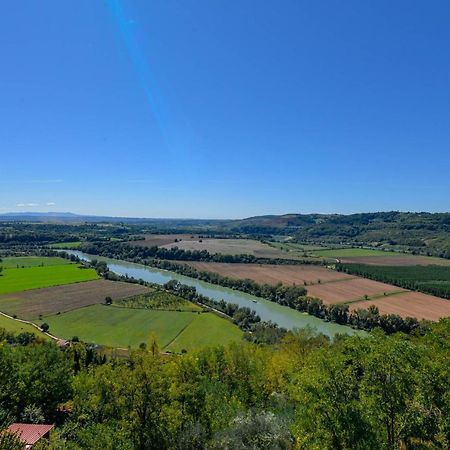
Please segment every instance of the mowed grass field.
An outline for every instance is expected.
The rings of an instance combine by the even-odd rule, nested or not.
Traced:
[[[352,279],[356,277],[344,273],[331,270],[321,266],[313,265],[279,265],[257,264],[224,263],[204,262],[191,262],[186,263],[200,271],[205,271],[217,273],[223,276],[239,279],[250,279],[260,284],[276,284],[281,283],[287,285],[297,284],[298,285],[324,283],[333,281]]]
[[[179,353],[184,349],[188,350],[193,349],[198,349],[203,347],[229,343],[232,342],[239,342],[242,338],[243,333],[239,328],[230,322],[212,313],[204,313],[197,316],[164,350]]]
[[[9,332],[17,334],[25,332],[30,332],[35,334],[45,339],[50,339],[48,336],[41,332],[31,325],[14,320],[6,317],[0,314],[0,329],[2,328]]]
[[[21,319],[30,320],[34,320],[38,319],[40,315],[48,315],[60,313],[94,304],[104,303],[105,297],[110,297],[113,301],[151,292],[150,288],[136,284],[99,279],[91,281],[57,286],[46,288],[28,290],[9,294],[0,295],[0,311],[4,312],[11,316],[16,316]]]
[[[42,266],[22,268],[12,268],[4,269],[0,276],[0,294],[19,292],[27,290],[80,282],[92,280],[99,278],[95,270],[81,268],[76,264],[65,264],[61,265]]]
[[[271,241],[269,245],[273,247],[278,249],[286,254],[286,257],[293,258],[300,257],[304,260],[307,256],[306,255],[311,252],[317,250],[323,250],[327,248],[320,246],[298,243],[284,242],[275,241]]]
[[[0,262],[0,267],[3,267],[4,269],[11,268],[25,268],[42,266],[69,265],[70,261],[66,259],[58,257],[50,257],[28,256],[21,257],[4,257]]]
[[[114,347],[125,348],[129,346],[136,348],[141,343],[148,343],[154,333],[163,351],[173,342],[173,349],[177,348],[189,350],[197,349],[200,344],[209,345],[225,344],[234,341],[239,341],[242,337],[242,332],[232,323],[216,316],[218,320],[202,318],[206,315],[214,315],[210,313],[179,312],[139,309],[131,309],[100,305],[95,305],[58,315],[49,316],[44,319],[50,326],[50,332],[58,336],[68,339],[76,335],[83,341]],[[192,326],[186,337],[182,337],[183,333]]]

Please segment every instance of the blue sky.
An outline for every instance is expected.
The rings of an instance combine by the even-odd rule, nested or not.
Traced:
[[[272,213],[303,212],[350,212],[388,210],[448,211],[450,195],[450,3],[446,1],[277,0],[125,0],[29,1],[3,0],[0,5],[2,24],[0,28],[0,211],[61,211],[129,216],[230,218]]]

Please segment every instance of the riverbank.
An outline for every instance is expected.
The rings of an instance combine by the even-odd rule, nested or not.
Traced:
[[[195,287],[198,293],[218,301],[223,300],[229,303],[235,303],[242,307],[247,307],[255,311],[263,321],[271,321],[281,327],[289,330],[309,327],[330,337],[340,334],[365,334],[365,332],[331,322],[326,322],[318,318],[246,293],[185,276],[169,271],[126,261],[86,254],[80,251],[73,250],[66,252],[87,261],[94,259],[105,262],[110,270],[119,275],[126,276],[162,285],[172,280],[176,280],[185,285]]]

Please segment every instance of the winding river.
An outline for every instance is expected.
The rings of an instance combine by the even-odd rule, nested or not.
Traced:
[[[198,293],[216,300],[222,300],[255,310],[262,320],[271,321],[286,329],[303,328],[308,326],[331,337],[338,333],[353,334],[363,333],[349,327],[323,321],[315,317],[258,297],[236,290],[216,285],[169,271],[120,260],[91,255],[75,250],[63,250],[67,253],[78,256],[82,260],[89,261],[93,259],[106,262],[110,270],[118,275],[127,276],[153,283],[162,285],[171,280],[175,279],[184,284],[195,287]]]

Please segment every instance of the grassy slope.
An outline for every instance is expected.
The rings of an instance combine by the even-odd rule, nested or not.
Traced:
[[[224,342],[225,339],[236,338],[241,336],[239,329],[229,322],[216,316],[212,319],[202,317],[212,315],[211,313],[200,314],[188,312],[178,312],[120,308],[111,306],[95,305],[63,314],[45,317],[45,321],[50,325],[50,331],[59,337],[70,338],[75,335],[86,341],[104,345],[124,348],[129,346],[136,347],[143,342],[148,343],[153,332],[163,350],[174,339],[173,348],[183,348],[190,350],[197,348],[199,344],[214,344]],[[186,338],[182,338],[183,330],[188,329],[194,324]],[[229,331],[230,327],[237,329],[237,335],[235,330]],[[211,328],[215,328],[215,334],[211,333]],[[177,344],[178,339],[181,345]]]
[[[94,269],[81,269],[75,264],[62,265],[13,269],[4,269],[0,277],[0,294],[18,292],[31,289],[53,286],[91,280],[99,278]]]
[[[283,250],[302,253],[310,251],[314,251],[327,250],[327,248],[322,246],[291,242],[282,242],[272,241],[268,243],[272,246],[279,248]]]
[[[17,265],[19,268],[26,267],[24,268],[41,266],[48,266],[65,265],[70,264],[70,261],[66,259],[57,257],[49,257],[27,256],[22,257],[8,257],[2,258],[2,261],[0,261],[0,265],[5,269],[10,268],[17,268]]]
[[[236,326],[227,320],[219,317],[212,313],[206,313],[198,316],[196,320],[192,321],[188,327],[172,342],[167,346],[166,350],[174,352],[181,352],[182,349],[190,350],[191,349],[197,349],[206,346],[211,346],[230,343],[231,342],[239,342],[242,338],[243,332]]]
[[[36,334],[47,339],[51,339],[43,333],[39,332],[36,328],[31,325],[19,322],[8,318],[0,314],[0,328],[6,329],[7,331],[15,333],[27,332],[31,332]]]

